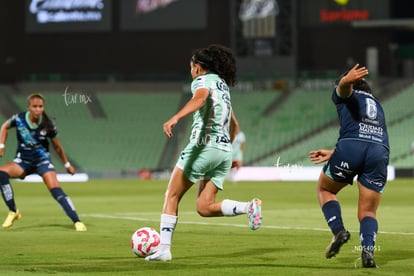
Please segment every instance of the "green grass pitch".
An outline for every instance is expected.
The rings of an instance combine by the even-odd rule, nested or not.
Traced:
[[[358,192],[356,186],[349,186],[340,193],[344,223],[351,233],[351,240],[343,246],[339,255],[331,259],[324,258],[324,251],[332,237],[326,225],[316,197],[316,182],[253,182],[225,183],[225,189],[218,194],[218,199],[229,198],[246,202],[256,195],[263,200],[263,227],[256,231],[249,230],[246,216],[213,218],[200,218],[195,210],[196,190],[195,186],[186,194],[181,203],[178,224],[174,233],[171,262],[147,262],[133,254],[130,247],[130,237],[135,230],[143,226],[151,226],[158,230],[160,214],[167,181],[117,180],[91,180],[85,183],[62,183],[64,190],[72,199],[80,216],[88,228],[88,232],[76,232],[70,221],[50,195],[43,183],[31,183],[13,182],[16,202],[23,216],[11,229],[0,229],[0,275],[375,275],[412,275],[414,270],[414,207],[413,203],[414,187],[412,179],[399,179],[388,183],[378,211],[379,229],[375,254],[379,269],[363,269],[359,260],[360,253],[356,209]],[[1,210],[2,218],[6,216],[7,210],[4,204]]]

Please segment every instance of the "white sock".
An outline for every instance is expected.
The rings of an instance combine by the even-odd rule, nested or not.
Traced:
[[[160,229],[160,244],[162,249],[169,249],[171,245],[172,241],[173,232],[177,223],[178,217],[176,216],[171,215],[167,214],[161,214]]]
[[[240,202],[232,200],[226,199],[222,201],[221,210],[223,215],[226,216],[234,216],[242,214],[246,214],[249,202]]]

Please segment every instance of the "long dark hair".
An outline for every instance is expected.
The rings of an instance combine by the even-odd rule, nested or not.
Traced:
[[[234,86],[237,82],[236,71],[236,61],[234,56],[231,50],[225,46],[216,44],[212,44],[207,47],[199,49],[194,51],[191,60],[195,63],[199,64],[202,68],[218,75],[230,86]]]
[[[43,109],[42,116],[42,120],[40,126],[40,128],[49,131],[54,129],[52,120],[49,117]],[[44,102],[42,103],[45,104],[45,100],[42,94],[38,93],[33,93],[28,96],[27,99],[28,104],[30,104],[30,101],[33,99],[40,99]]]
[[[364,79],[360,79],[352,84],[352,88],[355,90],[363,91],[368,93],[373,94],[370,86],[366,80]],[[348,74],[349,70],[347,70],[347,71],[343,73],[335,80],[335,84],[338,85],[341,79]]]

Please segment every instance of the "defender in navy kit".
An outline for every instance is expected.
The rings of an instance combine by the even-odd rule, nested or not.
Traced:
[[[0,185],[2,196],[9,210],[8,215],[3,224],[3,228],[8,228],[12,226],[15,220],[21,219],[21,213],[17,208],[15,203],[13,190],[8,178],[23,178],[30,174],[37,174],[41,176],[54,199],[58,202],[69,218],[73,221],[76,231],[87,231],[86,226],[80,220],[71,199],[66,195],[59,184],[54,166],[51,161],[49,150],[49,139],[52,143],[54,148],[61,159],[68,173],[75,174],[75,169],[68,160],[58,137],[58,133],[54,124],[49,118],[44,110],[44,97],[40,94],[36,93],[28,96],[28,111],[14,115],[1,126],[0,137],[0,158],[5,154],[5,145],[9,128],[15,127],[18,145],[16,155],[13,161],[0,166]]]
[[[334,236],[326,251],[326,257],[330,258],[338,254],[341,246],[350,239],[350,234],[344,227],[341,215],[341,208],[336,196],[339,191],[346,186],[353,183],[354,178],[357,177],[359,191],[358,216],[360,227],[361,254],[363,267],[377,267],[374,259],[375,243],[378,227],[378,223],[376,219],[376,213],[382,193],[385,187],[387,178],[387,168],[389,160],[389,144],[386,123],[383,109],[377,99],[373,96],[370,86],[364,78],[368,73],[367,69],[356,64],[353,68],[341,76],[332,94],[332,100],[336,106],[340,124],[340,129],[338,141],[334,150],[319,149],[310,152],[310,159],[316,164],[328,161],[324,166],[318,181],[318,196],[321,207],[327,222]]]

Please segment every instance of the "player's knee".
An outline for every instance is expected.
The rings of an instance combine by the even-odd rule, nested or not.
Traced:
[[[205,209],[205,208],[198,205],[197,204],[197,208],[196,209],[198,214],[203,217],[207,217],[207,213]]]
[[[203,203],[204,202],[198,201],[197,200],[197,204],[196,209],[198,214],[203,217],[207,217],[211,216],[211,213],[208,207],[208,205]]]
[[[202,217],[209,217],[209,213],[204,210],[198,209],[197,208],[197,213]]]

